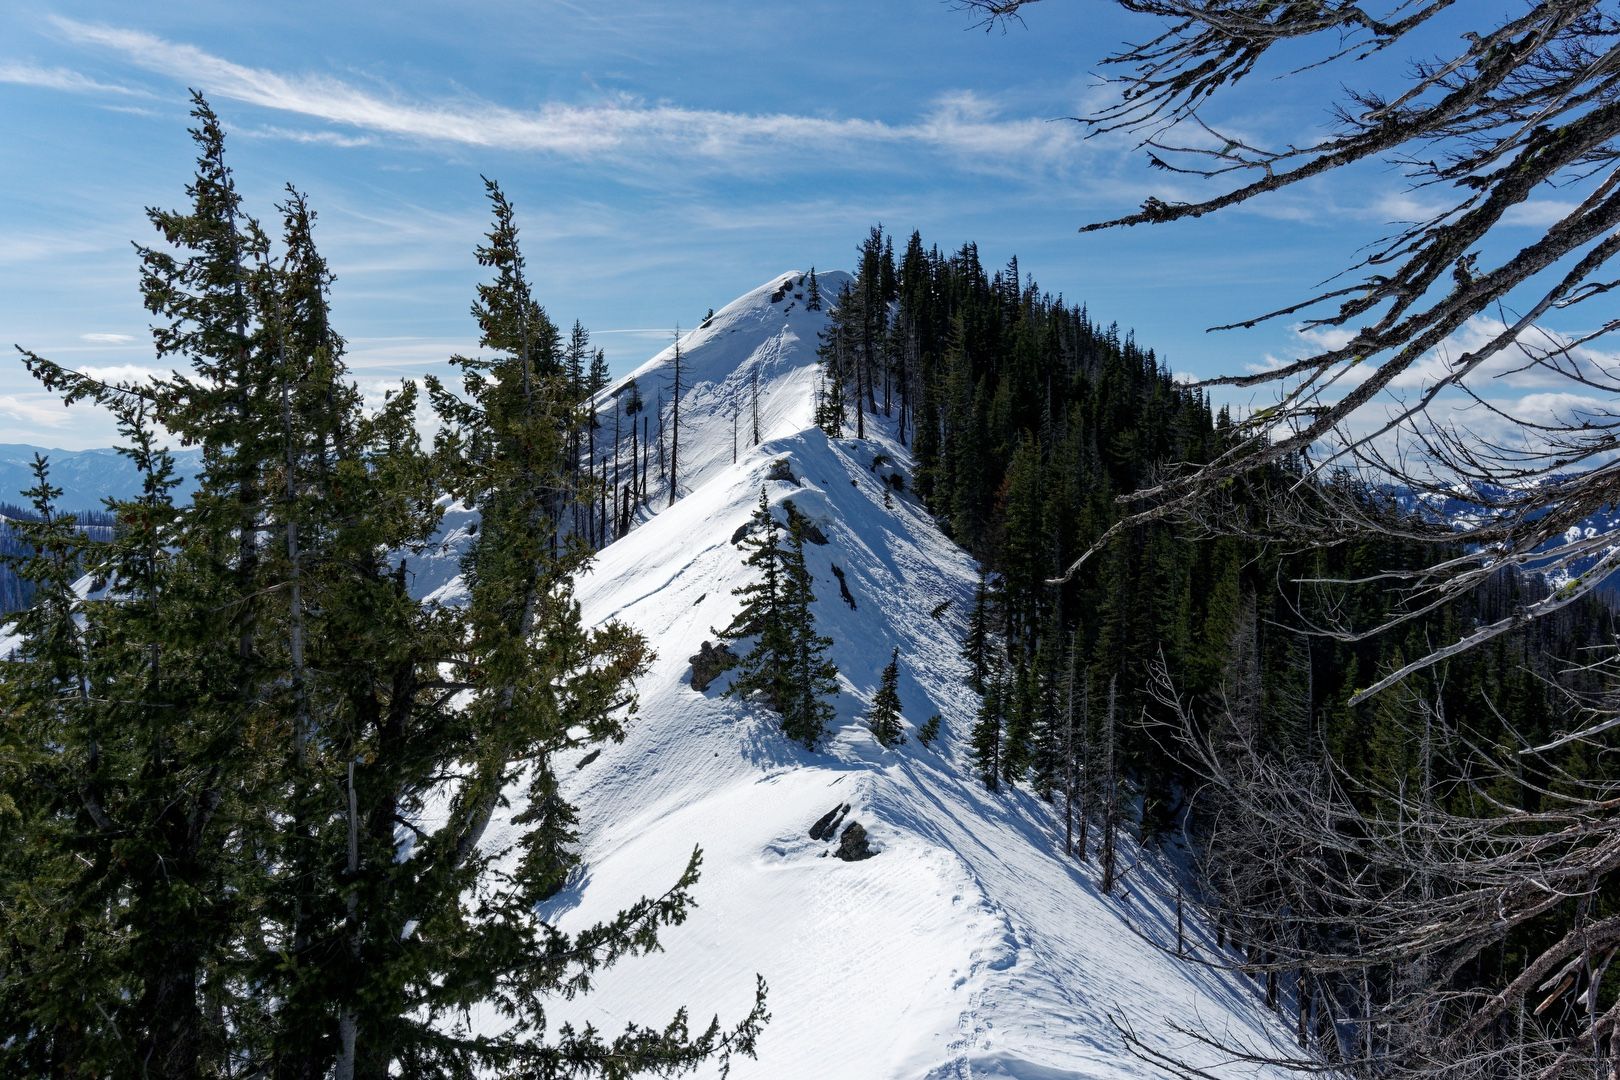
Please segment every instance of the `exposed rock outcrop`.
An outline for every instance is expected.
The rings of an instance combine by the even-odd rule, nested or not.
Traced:
[[[877,852],[870,847],[867,832],[858,821],[851,821],[845,828],[840,838],[839,846],[834,853],[837,858],[848,862],[859,861],[873,857]]]
[[[720,675],[737,664],[738,660],[726,644],[714,645],[705,639],[701,645],[698,653],[689,658],[692,670],[691,685],[694,690],[702,692]]]
[[[847,583],[845,573],[839,565],[832,564],[831,569],[838,582],[841,595],[851,610],[857,610],[857,605],[855,599]]]
[[[812,839],[819,840],[830,840],[836,835],[838,826],[851,808],[848,802],[835,807],[819,819],[811,826],[809,834]]]
[[[826,545],[829,541],[822,529],[810,518],[799,510],[791,500],[784,500],[783,506],[787,516],[788,529],[798,528],[806,542],[818,545]]]

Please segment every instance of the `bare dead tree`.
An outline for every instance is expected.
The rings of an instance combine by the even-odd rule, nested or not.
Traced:
[[[1205,198],[1182,202],[1149,196],[1134,213],[1084,226],[1082,231],[1177,222],[1267,198],[1304,181],[1376,161],[1395,165],[1439,209],[1370,243],[1359,263],[1325,273],[1321,289],[1277,310],[1241,317],[1220,330],[1287,318],[1326,332],[1332,344],[1266,371],[1228,374],[1202,385],[1274,390],[1275,400],[1237,422],[1236,438],[1216,457],[1127,496],[1128,514],[1070,567],[1066,577],[1123,530],[1191,512],[1226,480],[1288,459],[1307,462],[1303,483],[1345,467],[1400,484],[1419,497],[1465,491],[1480,508],[1460,529],[1431,527],[1428,539],[1467,542],[1469,551],[1388,577],[1404,602],[1380,625],[1340,630],[1362,636],[1420,616],[1486,580],[1503,565],[1568,570],[1568,585],[1496,624],[1473,628],[1365,689],[1371,694],[1421,668],[1575,601],[1620,565],[1612,537],[1603,531],[1547,551],[1573,524],[1620,500],[1620,413],[1620,372],[1597,347],[1620,329],[1609,307],[1620,240],[1620,6],[1613,0],[1546,0],[1505,8],[1440,0],[1116,0],[1121,8],[1154,19],[1152,35],[1104,60],[1117,95],[1099,111],[1080,120],[1092,133],[1132,132],[1152,167],[1218,188]],[[1321,102],[1333,129],[1317,140],[1264,149],[1232,135],[1206,116],[1233,86],[1262,73],[1287,80],[1308,69],[1343,67],[1345,81],[1371,77],[1349,64],[1399,48],[1415,58],[1390,87],[1342,90]],[[1542,416],[1489,399],[1482,388],[1494,376],[1528,372],[1563,387],[1584,403]],[[1551,192],[1550,223],[1523,242],[1503,229],[1534,195]],[[1020,21],[1034,0],[959,0],[989,28]],[[1353,510],[1287,523],[1300,533],[1358,522]],[[1491,439],[1456,418],[1458,406],[1505,434]],[[1455,336],[1473,320],[1478,333],[1460,347]],[[1480,20],[1459,38],[1458,21]]]
[[[1117,676],[1110,679],[1100,742],[1101,766],[1099,779],[1102,803],[1102,832],[1100,853],[1101,875],[1099,887],[1104,894],[1111,893],[1117,881],[1117,838],[1120,809],[1116,719],[1117,703]]]
[[[1197,716],[1161,662],[1152,668],[1151,692],[1169,718],[1169,737],[1202,784],[1197,794],[1204,916],[1220,922],[1233,953],[1204,960],[1265,979],[1293,976],[1302,1042],[1307,1030],[1307,999],[1326,1012],[1313,1057],[1278,1063],[1320,1073],[1332,1065],[1352,1075],[1457,1080],[1508,1076],[1540,1080],[1620,1076],[1620,1005],[1598,992],[1620,947],[1620,917],[1594,904],[1602,885],[1620,870],[1620,785],[1572,774],[1535,749],[1513,759],[1473,743],[1412,686],[1403,690],[1417,740],[1461,747],[1469,759],[1448,799],[1442,798],[1427,767],[1413,786],[1382,788],[1354,781],[1330,762],[1285,761],[1263,747],[1250,723],[1232,712],[1243,696],[1228,695],[1208,715]],[[1530,929],[1515,965],[1496,983],[1477,977],[1509,934]],[[1133,1044],[1151,1060],[1170,1061],[1164,1046],[1139,1036]],[[1274,1060],[1257,1047],[1226,1047],[1241,1060]],[[1504,792],[1533,794],[1537,810],[1526,810]],[[1613,711],[1610,697],[1586,702],[1584,708]],[[1190,1029],[1181,1033],[1214,1046],[1211,1034]]]
[[[668,505],[672,506],[677,497],[678,487],[678,457],[680,422],[680,404],[682,395],[680,333],[677,325],[674,335],[673,381],[671,403],[669,474],[669,498]]]
[[[1066,856],[1074,854],[1074,825],[1079,761],[1075,737],[1076,688],[1076,636],[1071,633],[1065,656],[1064,713],[1061,754]],[[1082,846],[1081,857],[1083,862],[1085,854]]]

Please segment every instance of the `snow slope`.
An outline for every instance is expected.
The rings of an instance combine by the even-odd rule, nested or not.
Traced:
[[[601,552],[579,593],[588,621],[619,618],[643,632],[660,654],[639,688],[641,708],[626,742],[560,767],[583,821],[583,874],[548,905],[547,917],[574,930],[674,881],[695,844],[705,852],[698,911],[664,935],[665,953],[622,963],[599,977],[588,997],[558,1005],[555,1019],[591,1020],[611,1032],[632,1019],[657,1025],[684,1004],[698,1023],[739,1018],[751,1004],[755,972],[769,980],[771,1014],[757,1061],[738,1061],[733,1076],[769,1080],[920,1078],[1134,1078],[1166,1075],[1127,1054],[1112,1017],[1150,1034],[1177,1020],[1255,1045],[1289,1048],[1287,1034],[1244,981],[1164,953],[1132,930],[1173,941],[1170,885],[1134,847],[1124,851],[1125,885],[1112,898],[1100,896],[1093,867],[1065,857],[1053,809],[1024,793],[989,794],[970,775],[965,742],[977,706],[957,652],[978,571],[970,558],[943,536],[908,492],[884,507],[884,474],[909,474],[910,458],[880,424],[870,440],[828,440],[812,423],[816,334],[826,317],[793,298],[797,273],[779,276],[725,308],[705,327],[683,338],[682,498]],[[785,740],[767,709],[722,696],[727,676],[701,694],[690,687],[688,656],[734,613],[743,552],[730,541],[764,488],[776,511],[787,499],[821,526],[829,543],[807,546],[819,628],[834,639],[841,688],[835,732],[815,754]],[[939,712],[942,738],[926,751],[914,739],[884,751],[859,721],[895,645],[908,733]],[[878,856],[850,864],[828,856],[834,845],[809,838],[810,824],[842,803],[869,831]],[[645,398],[670,385],[671,348],[633,373]],[[750,448],[750,399],[758,375],[763,442]],[[832,564],[843,568],[857,608],[841,600]],[[1215,1076],[1269,1076],[1251,1066],[1220,1065]],[[423,583],[452,595],[455,584],[423,567]],[[740,413],[739,461],[731,463],[733,413]],[[784,459],[793,480],[768,479]],[[821,278],[830,297],[845,276]],[[871,469],[879,452],[894,464]],[[1187,1050],[1206,1066],[1219,1059]]]

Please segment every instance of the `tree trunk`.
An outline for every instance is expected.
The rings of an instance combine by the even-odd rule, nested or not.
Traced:
[[[360,940],[357,914],[358,898],[356,884],[359,874],[359,814],[354,762],[351,758],[347,771],[347,818],[348,836],[346,869],[351,883],[345,897],[348,945],[351,960],[358,964],[360,957]],[[343,1003],[338,1020],[340,1051],[334,1071],[335,1080],[354,1080],[358,1029],[357,1020],[351,998]]]
[[[670,447],[669,498],[668,505],[672,506],[677,497],[678,481],[678,467],[679,411],[681,395],[681,361],[679,331],[677,326],[676,333],[674,363],[674,386],[673,391]]]

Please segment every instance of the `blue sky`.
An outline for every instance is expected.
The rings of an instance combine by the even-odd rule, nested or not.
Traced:
[[[562,325],[580,319],[623,371],[667,343],[669,332],[787,268],[846,268],[870,223],[950,248],[974,239],[991,267],[1015,253],[1046,289],[1089,304],[1093,317],[1131,327],[1179,370],[1209,374],[1291,354],[1301,346],[1287,324],[1212,336],[1202,328],[1292,301],[1415,203],[1398,171],[1374,168],[1230,214],[1170,227],[1078,235],[1080,223],[1131,211],[1146,193],[1193,195],[1149,170],[1125,138],[1087,140],[1069,117],[1104,99],[1093,71],[1106,52],[1152,27],[1096,0],[1036,4],[1024,28],[986,34],[942,0],[618,3],[606,8],[572,0],[521,0],[460,12],[424,2],[6,6],[0,16],[0,339],[96,372],[133,374],[152,363],[130,241],[149,238],[142,207],[181,205],[193,150],[186,134],[187,86],[205,90],[230,131],[230,157],[252,210],[268,220],[283,182],[305,189],[320,216],[317,238],[338,276],[334,304],[356,376],[370,386],[442,367],[451,351],[472,349],[473,247],[487,222],[479,174],[498,178],[517,204],[540,300]],[[74,448],[110,443],[111,425],[82,406],[69,413],[37,391],[17,361],[0,361],[0,440]],[[1335,85],[1328,74],[1296,85],[1256,79],[1224,103],[1223,122],[1257,139],[1299,140],[1321,131],[1327,113],[1307,91]]]

